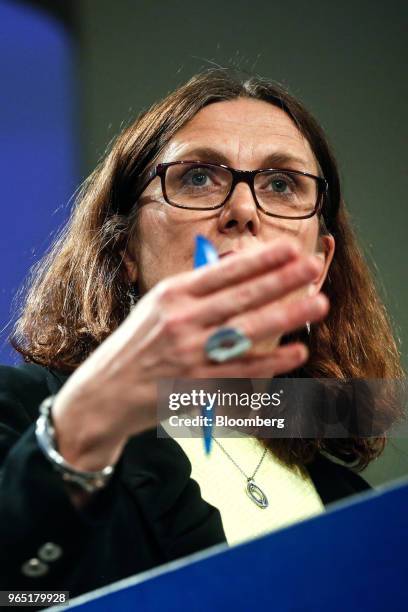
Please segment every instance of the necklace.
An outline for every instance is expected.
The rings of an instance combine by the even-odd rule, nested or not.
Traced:
[[[246,488],[246,492],[249,497],[256,505],[262,509],[267,508],[269,504],[268,500],[265,494],[261,488],[256,484],[254,480],[255,476],[258,471],[267,452],[267,448],[265,448],[262,456],[252,476],[248,476],[240,467],[216,438],[212,436],[212,438],[222,451],[239,470],[247,480]]]

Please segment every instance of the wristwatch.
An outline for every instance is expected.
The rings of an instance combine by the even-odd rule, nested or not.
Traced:
[[[40,414],[37,420],[35,432],[38,444],[46,457],[53,465],[56,470],[60,473],[64,481],[78,486],[89,493],[93,493],[106,486],[114,471],[114,466],[106,466],[102,470],[94,472],[82,471],[75,468],[69,464],[57,450],[55,435],[55,429],[53,424],[51,410],[54,402],[55,396],[48,396],[40,405]]]

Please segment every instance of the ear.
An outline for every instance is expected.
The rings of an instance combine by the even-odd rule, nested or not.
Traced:
[[[132,254],[128,251],[120,251],[126,274],[128,279],[131,284],[133,284],[137,281],[138,275],[138,269],[136,260]]]
[[[334,237],[330,234],[325,234],[318,237],[318,247],[315,255],[322,259],[324,264],[322,269],[318,276],[314,279],[310,285],[309,290],[309,295],[316,295],[321,289],[327,276],[331,262],[332,262],[335,250],[335,242]]]

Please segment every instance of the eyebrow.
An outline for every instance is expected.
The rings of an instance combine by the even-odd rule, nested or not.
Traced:
[[[193,147],[195,148],[187,149],[175,157],[180,158],[171,161],[181,161],[179,160],[210,162],[218,163],[226,165],[230,165],[229,159],[221,152],[210,147]],[[275,151],[265,156],[261,163],[263,167],[267,168],[276,166],[289,165],[293,163],[298,163],[305,167],[307,166],[306,160],[302,158],[288,153],[284,151]]]

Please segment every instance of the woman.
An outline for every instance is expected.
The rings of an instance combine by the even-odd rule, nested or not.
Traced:
[[[299,511],[293,520],[321,511],[326,504],[369,487],[362,478],[319,452],[361,468],[381,453],[386,438],[247,440],[220,447],[218,440],[205,467],[196,442],[156,437],[156,381],[161,378],[243,378],[288,375],[327,378],[393,378],[401,375],[398,353],[386,315],[354,239],[341,196],[337,167],[321,129],[302,105],[276,84],[256,77],[243,82],[221,69],[199,74],[142,115],[123,132],[83,188],[70,221],[53,248],[36,270],[12,342],[28,363],[17,368],[1,367],[1,446],[2,468],[0,512],[3,588],[69,589],[72,596],[226,540],[233,542],[277,526],[274,510],[287,514],[290,500],[295,500]],[[258,471],[263,487],[291,492],[289,499],[262,509],[234,492],[234,478]],[[208,237],[224,257],[216,264],[192,271],[194,238],[198,233]],[[220,362],[207,342],[226,326],[246,348]],[[226,500],[209,480],[218,473],[229,490]],[[378,416],[390,422],[399,415],[388,404]],[[242,533],[237,532],[233,517],[237,514]],[[279,470],[280,485],[272,471]]]

